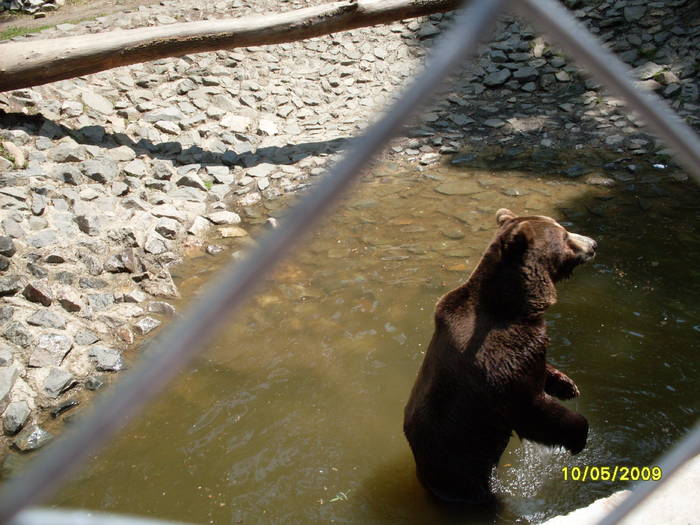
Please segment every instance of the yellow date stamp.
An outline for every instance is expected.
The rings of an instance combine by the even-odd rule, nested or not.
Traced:
[[[591,481],[659,481],[662,477],[662,469],[658,466],[645,466],[641,467],[633,466],[632,467],[619,465],[611,466],[597,466],[587,465],[585,466],[563,467],[562,472],[564,481],[586,482]]]

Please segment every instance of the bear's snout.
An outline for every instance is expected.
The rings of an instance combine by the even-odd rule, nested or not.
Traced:
[[[592,259],[595,255],[597,247],[597,243],[594,239],[581,235],[573,233],[569,233],[569,241],[572,246],[578,255],[582,257],[584,262]]]

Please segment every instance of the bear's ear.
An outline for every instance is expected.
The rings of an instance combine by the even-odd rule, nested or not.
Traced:
[[[533,242],[534,236],[534,231],[531,225],[527,221],[516,224],[509,232],[504,242],[505,253],[509,256],[518,259],[524,256],[525,253]]]
[[[506,221],[516,218],[515,214],[511,211],[504,208],[500,208],[496,213],[496,217],[497,223],[501,227]]]

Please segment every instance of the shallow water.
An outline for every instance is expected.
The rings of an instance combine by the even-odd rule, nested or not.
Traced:
[[[387,164],[356,187],[357,191],[261,292],[251,305],[162,397],[52,501],[57,504],[204,523],[536,523],[587,504],[626,485],[619,482],[563,482],[561,468],[575,466],[650,465],[698,419],[700,303],[700,192],[690,183],[673,183],[664,172],[641,172],[612,188],[587,185],[579,181],[517,172],[460,171],[443,168],[424,171]],[[428,497],[415,479],[412,457],[401,431],[403,408],[431,334],[433,305],[440,296],[466,279],[495,230],[494,211],[503,206],[522,212],[553,215],[572,231],[596,238],[600,255],[559,286],[559,303],[548,312],[551,345],[548,359],[577,381],[582,397],[567,404],[587,416],[591,430],[588,446],[577,456],[512,439],[495,475],[502,505],[497,510],[449,509]],[[176,271],[186,300],[230,257],[230,251],[219,257],[194,257]],[[278,202],[273,210],[250,210],[253,218],[280,213]]]

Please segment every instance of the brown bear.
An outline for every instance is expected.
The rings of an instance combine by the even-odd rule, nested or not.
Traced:
[[[404,412],[404,431],[414,455],[419,479],[425,487],[442,500],[478,503],[495,501],[490,485],[490,476],[514,430],[522,438],[551,446],[563,446],[574,455],[584,449],[589,425],[584,417],[558,403],[554,398],[569,399],[579,395],[579,389],[569,377],[546,362],[547,335],[543,312],[556,302],[556,282],[571,275],[574,268],[592,258],[597,247],[593,239],[569,232],[554,220],[543,216],[518,217],[506,209],[499,209],[496,215],[499,231],[466,283],[444,295],[436,305],[434,333]]]

